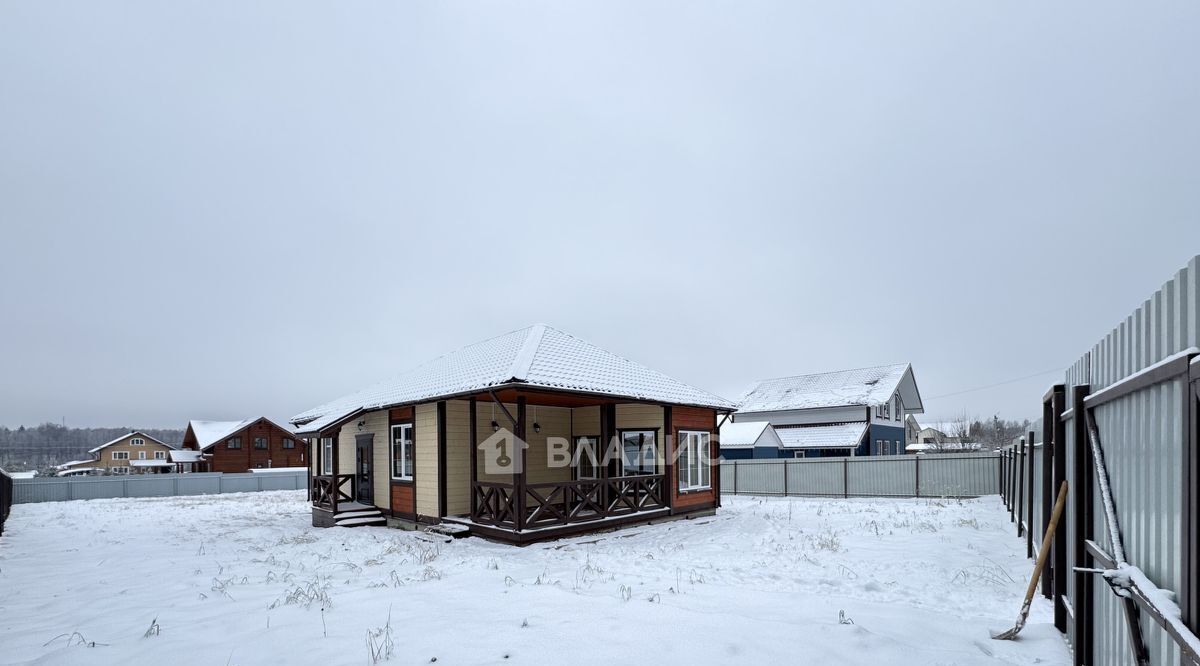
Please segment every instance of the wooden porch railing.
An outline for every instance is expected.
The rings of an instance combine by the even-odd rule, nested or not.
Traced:
[[[355,501],[355,474],[342,474],[340,475],[320,475],[312,477],[312,495],[311,500],[314,506],[325,509],[334,510],[337,503]]]
[[[585,479],[561,482],[532,483],[525,486],[524,516],[517,508],[516,485],[507,483],[475,482],[474,497],[472,518],[474,522],[515,530],[566,525],[666,508],[665,475],[638,475],[603,479]]]

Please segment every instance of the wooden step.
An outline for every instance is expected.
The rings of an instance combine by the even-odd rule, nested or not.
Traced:
[[[373,517],[365,517],[344,519],[339,519],[335,521],[336,526],[349,527],[372,525],[377,525],[386,526],[387,522],[385,517],[381,515]]]
[[[378,509],[371,511],[345,511],[335,516],[334,520],[340,521],[343,518],[369,518],[379,516],[383,516]]]

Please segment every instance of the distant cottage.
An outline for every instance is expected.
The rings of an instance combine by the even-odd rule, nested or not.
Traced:
[[[728,435],[722,428],[721,453],[725,459],[826,457],[836,456],[900,455],[904,453],[906,437],[905,420],[906,415],[923,413],[923,405],[910,364],[900,364],[763,380],[754,385],[742,398]],[[745,443],[753,431],[751,424],[770,424],[762,432],[773,431],[773,435],[755,435],[755,444]]]
[[[241,473],[256,469],[303,467],[307,465],[305,446],[293,432],[263,417],[253,417],[239,421],[215,421],[191,420],[185,431],[182,449],[176,456],[183,471]]]
[[[175,466],[170,459],[170,454],[176,451],[176,447],[161,441],[140,431],[133,431],[107,442],[88,451],[92,458],[69,462],[58,467],[58,476],[69,476],[91,474],[112,474],[117,475],[151,473],[162,473],[174,471]]]

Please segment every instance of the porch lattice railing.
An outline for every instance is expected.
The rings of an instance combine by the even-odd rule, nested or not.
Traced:
[[[517,508],[517,491],[515,485],[508,483],[478,482],[474,484],[474,496],[472,520],[479,523],[516,530],[572,524],[666,508],[666,481],[664,475],[636,475],[620,477],[525,484],[524,516]]]

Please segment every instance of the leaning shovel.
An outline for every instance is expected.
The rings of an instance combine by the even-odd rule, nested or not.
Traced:
[[[1014,627],[1001,633],[991,632],[991,638],[998,640],[1010,640],[1015,638],[1025,625],[1037,584],[1049,553],[1052,540],[1064,507],[1067,493],[1067,482],[1065,479],[1060,487],[1050,520],[1045,533],[1034,570],[1018,618]]]

